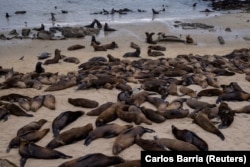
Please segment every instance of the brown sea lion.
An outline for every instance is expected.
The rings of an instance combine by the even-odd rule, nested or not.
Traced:
[[[43,106],[44,96],[43,95],[40,95],[33,97],[30,102],[30,107],[31,111],[35,112],[40,108]]]
[[[97,101],[91,100],[84,98],[68,98],[68,102],[73,105],[75,106],[87,108],[94,108],[98,106],[99,104]]]
[[[55,96],[51,94],[46,94],[48,95],[44,95],[43,106],[44,106],[52,110],[55,110],[55,106],[56,100]]]
[[[88,146],[93,140],[100,138],[111,138],[117,136],[123,131],[125,130],[133,127],[133,125],[126,125],[122,126],[114,123],[115,124],[107,124],[99,127],[95,127],[97,128],[91,131],[90,131],[84,142],[84,145]]]
[[[61,51],[59,49],[55,49],[54,54],[54,58],[53,59],[49,59],[44,62],[43,64],[46,65],[50,64],[54,64],[58,63],[61,58]]]
[[[216,127],[215,126],[208,118],[207,114],[202,112],[198,112],[198,113],[192,116],[193,120],[194,124],[195,123],[205,130],[216,135],[222,139],[220,140],[224,140],[225,138],[222,132]]]
[[[211,119],[218,117],[218,114],[219,110],[217,106],[215,107],[206,107],[208,106],[198,109],[194,110],[191,114],[190,112],[190,115],[188,116],[193,117],[193,115],[199,113],[197,112],[202,112],[208,115],[208,118]]]
[[[113,104],[115,103],[112,102],[107,102],[103,104],[92,110],[88,112],[87,113],[88,116],[98,116],[99,115]]]
[[[33,121],[27,124],[20,128],[17,132],[17,136],[20,136],[30,131],[38,130],[48,121],[44,119],[41,119],[37,121]]]
[[[123,57],[136,57],[136,58],[140,57],[141,50],[139,49],[141,48],[136,48],[136,51],[132,52],[127,52],[123,54]]]
[[[65,162],[58,166],[59,167],[90,167],[88,166],[94,167],[98,167],[111,166],[125,162],[125,160],[118,156],[108,156],[104,154],[100,153],[91,153],[93,154],[88,154],[84,156],[78,158]]]
[[[156,136],[154,136],[154,140],[156,141],[158,145],[162,145],[162,146],[167,148],[173,151],[199,151],[199,149],[195,146],[194,145],[187,142],[182,141],[182,140],[167,138],[159,138]]]
[[[183,94],[179,96],[183,96],[186,95],[191,97],[194,98],[197,96],[196,93],[197,92],[192,89],[185,86],[181,86],[179,89],[180,93],[181,93]]]
[[[62,60],[65,62],[70,63],[79,64],[80,62],[80,60],[78,58],[74,57],[67,57]]]
[[[179,129],[173,125],[172,126],[172,132],[176,138],[183,141],[188,142],[194,145],[201,151],[208,151],[208,144],[201,138],[195,133],[192,131],[185,129]]]
[[[102,112],[96,119],[95,123],[96,127],[102,126],[108,123],[109,122],[113,121],[117,118],[116,109],[120,104],[116,103],[113,104]]]
[[[9,116],[10,116],[10,112],[6,109],[4,105],[1,106],[0,104],[0,121],[3,120],[4,122],[7,121]]]
[[[123,163],[120,163],[116,165],[113,165],[113,167],[141,167],[141,160],[128,160]]]
[[[152,122],[148,119],[146,117],[142,112],[140,108],[134,105],[132,105],[128,106],[127,112],[125,109],[124,111],[124,106],[120,105],[121,106],[117,107],[116,112],[117,116],[122,120],[130,123],[133,122],[137,125],[142,124],[140,123],[144,123],[148,125],[152,125]]]
[[[143,106],[142,108],[141,106],[141,110],[148,119],[153,122],[157,123],[161,123],[165,121],[166,120],[164,116],[161,115],[158,111],[159,110],[155,111],[149,108],[147,108]]]
[[[230,126],[234,120],[234,111],[229,107],[227,103],[223,102],[221,102],[218,108],[219,108],[218,116],[219,116],[221,120],[221,124],[218,127],[219,129],[226,128]]]
[[[244,106],[240,108],[234,109],[234,112],[237,113],[250,113],[250,105],[245,105],[247,106]]]
[[[130,105],[134,105],[139,106],[146,101],[147,96],[152,95],[156,95],[158,94],[154,92],[142,91],[136,94],[134,94],[125,102]]]
[[[151,133],[156,132],[152,129],[149,129],[142,126],[138,126],[131,128],[124,131],[116,137],[116,138],[113,144],[112,153],[116,155],[117,154],[118,154],[135,143],[135,138],[137,135],[141,136],[145,133]]]
[[[26,111],[29,111],[31,107],[30,105],[30,101],[28,99],[24,98],[20,98],[18,101],[19,106]]]
[[[118,48],[118,44],[116,42],[112,41],[111,43],[102,45],[101,46],[107,49],[113,49]]]
[[[216,104],[212,104],[207,102],[202,101],[192,98],[188,98],[190,99],[187,99],[186,103],[190,108],[195,109],[200,109],[206,107],[211,107],[209,108],[216,107]]]
[[[250,100],[250,93],[245,93],[241,91],[236,91],[232,92],[224,93],[219,96],[218,97],[216,101],[216,104],[220,103],[222,101],[246,101]]]
[[[12,102],[18,102],[20,98],[25,98],[23,99],[31,100],[31,97],[15,93],[9,93],[11,94],[4,95],[0,97],[0,100]]]
[[[29,142],[36,142],[40,140],[48,133],[50,129],[44,129],[39,131],[40,130],[28,131],[28,132],[18,136],[14,137],[10,142],[7,148],[6,152],[8,153],[10,150],[10,149],[14,148],[18,148],[20,144],[21,139],[24,139],[28,141]]]
[[[20,167],[24,167],[26,162],[28,158],[43,159],[53,159],[64,158],[62,159],[72,158],[72,156],[66,155],[64,153],[51,149],[42,147],[37,145],[33,143],[30,143],[24,140],[22,140],[19,147],[19,153],[21,157],[20,162]]]
[[[44,90],[45,92],[48,91],[56,91],[61,90],[72,87],[77,85],[76,79],[72,78],[68,79],[70,78],[66,79],[61,79],[58,81],[54,83]]]
[[[130,42],[130,47],[134,49],[140,48],[141,47],[137,44],[133,42]]]
[[[136,144],[142,148],[143,150],[148,151],[168,151],[165,149],[167,148],[162,145],[158,143],[154,140],[146,139],[142,139],[138,134],[135,138],[135,144]]]
[[[74,45],[72,45],[67,48],[67,50],[71,51],[74,50],[78,50],[86,47],[84,45],[76,44]]]
[[[189,115],[189,111],[188,109],[179,108],[177,109],[173,109],[167,110],[164,112],[159,113],[166,118],[164,119],[171,119],[184,118],[188,116]]]
[[[42,62],[37,62],[36,66],[35,67],[35,72],[37,73],[41,73],[45,72],[45,70],[42,66]]]
[[[100,46],[93,42],[92,44],[91,44],[94,49],[94,51],[107,51],[107,50],[104,46]]]
[[[209,88],[211,89],[204,89],[198,92],[197,94],[197,98],[199,98],[203,96],[209,97],[214,96],[218,96],[222,94],[223,92],[224,91],[219,89],[213,88]]]
[[[76,120],[81,116],[84,115],[85,112],[81,111],[65,111],[60,114],[53,120],[52,124],[52,128],[54,136],[55,137],[59,135],[60,130],[61,130],[68,125]]]
[[[93,130],[93,127],[91,123],[89,123],[84,126],[80,127],[72,128],[63,132],[57,136],[48,143],[46,147],[49,148],[53,149],[58,147],[71,144],[84,139],[88,136],[89,132]]]
[[[10,103],[11,104],[6,104],[5,107],[7,111],[8,109],[9,113],[11,113],[13,115],[18,116],[22,116],[33,117],[33,115],[31,114],[29,114],[24,111],[18,106],[16,104]]]
[[[168,102],[164,101],[162,98],[150,96],[147,96],[146,98],[148,102],[152,104],[157,108],[158,112],[162,112],[166,111],[167,105],[168,107]]]

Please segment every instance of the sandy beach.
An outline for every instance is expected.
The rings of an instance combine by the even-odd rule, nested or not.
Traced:
[[[85,62],[93,57],[100,56],[105,57],[109,54],[117,58],[126,59],[122,57],[124,53],[135,51],[130,46],[131,41],[137,44],[141,47],[141,58],[156,59],[148,56],[147,51],[149,44],[145,42],[145,32],[163,32],[167,35],[174,35],[185,39],[186,35],[190,34],[196,44],[189,44],[173,42],[159,42],[158,44],[166,47],[165,58],[174,58],[178,55],[189,54],[204,56],[205,55],[215,55],[222,56],[230,53],[236,49],[249,48],[250,42],[242,38],[250,36],[250,29],[249,14],[239,13],[211,17],[195,20],[181,20],[181,22],[197,23],[201,23],[214,26],[214,30],[200,29],[183,29],[180,27],[175,27],[174,21],[162,22],[156,20],[148,22],[140,22],[133,24],[110,24],[111,27],[119,30],[107,34],[102,31],[96,37],[102,44],[106,44],[115,41],[119,47],[113,50],[101,51],[96,51],[90,46],[91,36],[86,36],[80,39],[52,40],[22,39],[0,40],[0,65],[4,68],[12,68],[16,71],[22,73],[28,73],[35,70],[35,65],[38,61],[37,57],[43,52],[48,52],[54,54],[54,49],[60,49],[62,55],[69,57],[76,57],[80,60],[80,64]],[[29,111],[35,117],[19,117],[11,115],[6,122],[1,121],[0,124],[1,131],[0,136],[0,158],[9,160],[19,166],[20,156],[17,149],[13,149],[8,153],[5,152],[10,140],[15,137],[18,129],[30,122],[38,120],[42,118],[49,121],[40,129],[50,128],[50,132],[42,139],[35,144],[45,147],[53,137],[52,130],[52,120],[62,112],[72,110],[70,111],[83,110],[85,114],[62,130],[63,131],[90,123],[95,127],[96,116],[87,116],[86,113],[92,109],[76,107],[68,103],[67,99],[80,97],[95,100],[101,105],[107,102],[117,102],[117,94],[121,91],[115,88],[111,90],[105,89],[92,89],[76,91],[76,86],[59,91],[49,92],[44,91],[48,86],[44,84],[41,90],[30,88],[24,89],[16,88],[4,89],[0,90],[0,96],[6,95],[12,93],[17,93],[32,97],[39,95],[52,94],[56,97],[56,110],[50,110],[42,106],[36,113]],[[230,127],[221,130],[225,137],[224,141],[215,135],[205,131],[196,124],[192,123],[192,119],[188,117],[180,119],[169,119],[162,123],[154,123],[151,125],[142,124],[140,125],[155,130],[155,133],[146,133],[141,137],[144,139],[153,139],[153,135],[162,138],[174,138],[171,129],[171,125],[174,125],[181,129],[188,129],[195,132],[208,143],[209,150],[250,150],[250,129],[249,125],[250,119],[249,114],[242,113],[235,115],[233,123]],[[73,144],[57,148],[55,149],[75,158],[92,153],[100,152],[107,155],[112,155],[112,148],[115,138],[105,139],[101,138],[94,141],[88,146],[83,145],[83,140]],[[57,72],[60,74],[66,74],[70,72],[78,71],[78,64],[68,63],[61,61],[57,64],[43,66],[46,72]],[[217,77],[220,84],[228,84],[236,81],[245,92],[250,92],[249,81],[246,80],[244,74],[237,74],[233,76],[219,76]],[[41,160],[34,159],[28,159],[24,167],[54,167],[72,159]],[[135,144],[120,153],[118,155],[126,160],[131,160],[140,159],[141,148]],[[249,101],[235,102],[228,102],[228,105],[233,109],[239,108],[249,104]],[[75,44],[81,44],[86,48],[68,52],[67,48]],[[216,97],[203,97],[199,100],[211,103],[215,103]],[[122,125],[129,124],[119,118],[112,122]],[[203,90],[199,85],[190,85],[189,87],[197,91]],[[217,36],[222,36],[226,43],[222,46],[218,41]],[[178,97],[170,95],[164,100],[170,102]],[[153,105],[146,102],[141,105],[155,109]],[[140,84],[128,83],[133,88],[139,88]],[[190,112],[194,111],[185,104],[183,108],[188,108]],[[0,78],[1,83],[5,81],[4,76]],[[224,31],[226,28],[230,28],[231,32]],[[139,58],[126,58],[132,61]],[[23,61],[18,59],[24,55]],[[157,35],[152,37],[156,39]]]

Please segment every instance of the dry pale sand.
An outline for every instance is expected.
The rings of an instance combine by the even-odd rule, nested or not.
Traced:
[[[145,58],[149,58],[146,53],[148,44],[145,43],[145,32],[164,32],[168,35],[177,35],[182,34],[183,38],[189,33],[197,43],[197,45],[188,45],[181,43],[161,43],[161,45],[166,46],[167,50],[164,52],[167,57],[174,57],[179,54],[218,55],[224,55],[236,49],[245,48],[249,48],[250,42],[242,39],[243,35],[250,35],[250,24],[247,20],[247,14],[232,14],[225,16],[218,16],[210,18],[195,20],[186,20],[186,22],[200,22],[215,26],[215,31],[210,32],[206,30],[185,30],[173,27],[173,22],[168,22],[164,23],[156,21],[152,21],[147,23],[125,24],[120,24],[116,25],[111,23],[110,26],[119,30],[105,35],[102,30],[96,38],[104,44],[109,42],[116,41],[120,48],[103,52],[95,52],[90,45],[90,39],[89,35],[82,39],[70,39],[58,41],[26,40],[20,40],[0,41],[0,65],[4,68],[9,68],[13,67],[15,71],[26,73],[34,70],[38,55],[44,51],[53,53],[56,48],[60,49],[62,54],[68,56],[74,56],[80,59],[82,63],[95,56],[101,56],[105,57],[108,53],[115,57],[122,58],[123,53],[134,50],[130,46],[130,41],[138,44],[142,49],[141,57]],[[75,91],[76,87],[72,87],[64,90],[52,92],[56,97],[56,110],[52,111],[44,107],[40,108],[34,115],[34,117],[22,117],[10,116],[6,122],[0,122],[1,133],[0,134],[0,158],[5,158],[19,165],[20,156],[17,149],[12,149],[8,154],[5,151],[11,139],[15,136],[18,129],[28,123],[43,118],[49,120],[42,128],[51,128],[52,122],[61,112],[69,110],[81,110],[88,112],[90,109],[81,108],[70,105],[66,100],[70,97],[81,97],[95,100],[102,104],[109,101],[116,103],[117,99],[118,90],[94,89],[79,91]],[[250,118],[248,114],[236,114],[234,122],[229,128],[221,130],[225,137],[224,142],[218,137],[205,131],[195,124],[192,123],[192,119],[188,118],[167,120],[163,123],[150,125],[141,124],[141,125],[155,130],[155,133],[142,135],[144,139],[152,139],[153,136],[174,138],[171,131],[171,125],[191,130],[195,132],[202,138],[207,141],[210,150],[250,150],[250,130],[249,126]],[[88,146],[84,146],[82,141],[55,149],[76,158],[91,153],[101,152],[107,155],[112,155],[112,146],[115,138],[109,139],[99,139],[93,142]],[[45,66],[45,70],[49,72],[59,72],[59,74],[65,74],[70,71],[76,71],[78,65],[62,62],[58,64]],[[54,167],[68,160],[61,159],[53,160],[46,160],[28,159],[25,167]],[[18,93],[32,97],[38,95],[49,94],[43,90],[48,86],[44,86],[41,90],[31,89],[10,89],[0,90],[1,96],[11,93]],[[238,74],[232,77],[218,77],[220,84],[227,84],[233,81],[237,81],[244,91],[250,92],[249,82],[244,79],[244,75]],[[127,160],[139,159],[141,148],[136,145],[133,145],[118,155]],[[86,114],[65,128],[63,131],[73,127],[82,126],[90,123],[94,124],[96,117],[91,117]],[[52,131],[50,131],[43,139],[36,143],[41,146],[45,146],[52,138]],[[83,49],[74,51],[68,51],[67,47],[73,44],[81,44],[87,46]],[[250,103],[248,102],[228,102],[229,106],[234,109]],[[222,35],[226,41],[226,45],[220,45],[217,39],[217,35]],[[200,100],[215,103],[215,97],[202,97]],[[113,122],[123,125],[127,123],[118,119]],[[225,27],[230,27],[233,32],[224,32]],[[198,91],[201,90],[201,86],[190,86]],[[169,96],[166,100],[171,101],[177,97]],[[136,89],[139,85],[131,84]],[[24,55],[23,61],[18,59]],[[153,106],[148,103],[142,105]],[[2,83],[4,78],[0,78]]]

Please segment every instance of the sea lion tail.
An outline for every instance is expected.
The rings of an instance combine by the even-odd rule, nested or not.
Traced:
[[[89,135],[88,135],[85,140],[84,143],[85,146],[88,146],[92,141],[92,137]]]

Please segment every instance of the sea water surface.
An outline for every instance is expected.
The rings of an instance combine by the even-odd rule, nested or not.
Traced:
[[[200,0],[0,0],[0,30],[10,30],[14,28],[35,27],[39,27],[42,23],[45,25],[83,25],[90,24],[95,18],[103,22],[123,23],[130,22],[149,21],[153,19],[158,20],[190,19],[195,18],[204,17],[206,13],[201,13],[200,11],[208,8],[208,2]],[[125,15],[115,14],[113,15],[93,14],[91,13],[103,11],[103,9],[110,11],[112,8],[117,9],[129,8],[133,11]],[[152,8],[158,11],[165,8],[165,12],[161,11],[159,15],[152,15]],[[51,17],[51,13],[55,13],[56,22],[52,22]],[[26,11],[26,14],[15,14],[16,11]],[[11,16],[8,18],[4,17],[7,12]],[[64,14],[60,11],[66,10],[68,13]],[[193,5],[194,3],[198,3],[194,9]],[[138,12],[138,9],[146,11],[144,12]]]

